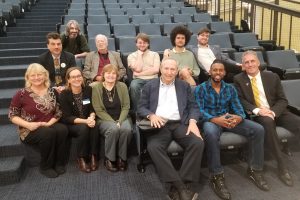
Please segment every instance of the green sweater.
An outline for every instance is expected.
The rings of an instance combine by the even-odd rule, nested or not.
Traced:
[[[93,87],[92,92],[92,101],[95,112],[100,122],[103,121],[114,121],[110,115],[108,114],[106,109],[103,103],[103,82],[99,82],[92,86]],[[121,107],[121,111],[120,116],[118,120],[121,124],[127,118],[130,107],[130,103],[128,90],[127,85],[121,82],[117,82],[116,85],[116,90],[120,99]]]
[[[170,54],[170,58],[171,58],[175,59],[178,63],[179,70],[187,66],[188,67],[192,70],[193,74],[193,76],[198,76],[200,73],[200,69],[195,58],[193,53],[191,51],[187,50],[183,51],[185,52],[178,53],[174,53],[171,49]]]
[[[85,52],[89,52],[90,50],[86,39],[84,35],[80,34],[74,39],[70,39],[64,34],[61,35],[63,50],[72,53],[74,55],[79,54]]]

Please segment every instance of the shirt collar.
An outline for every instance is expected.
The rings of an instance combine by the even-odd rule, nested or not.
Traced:
[[[196,45],[199,47],[197,48],[209,48],[209,45],[205,46],[201,46],[200,44]]]
[[[252,77],[254,76],[247,75],[251,81],[254,77],[257,79],[256,80],[261,78],[261,75],[259,71],[258,74],[256,76]]]
[[[185,47],[182,52],[177,52],[174,47],[172,50],[174,53],[183,53],[187,50],[186,49]]]
[[[224,89],[226,87],[226,83],[222,80],[221,81],[221,86],[220,91]],[[209,88],[214,90],[214,88],[212,86],[211,80],[210,78],[207,82],[209,83],[207,84]]]
[[[170,83],[171,84],[165,84],[160,77],[160,87],[164,87],[173,86],[175,85],[175,80]]]

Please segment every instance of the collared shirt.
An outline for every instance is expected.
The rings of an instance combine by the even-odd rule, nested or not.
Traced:
[[[175,86],[175,81],[168,85],[162,82],[162,80],[160,80],[159,96],[158,101],[158,105],[155,114],[169,120],[180,120],[180,114],[179,114],[177,98]]]
[[[148,50],[146,50],[143,55],[142,58],[143,62],[142,71],[144,71],[155,66],[160,66],[160,58],[158,53]],[[138,51],[137,51],[130,54],[129,55],[127,59],[129,68],[130,67],[133,66],[136,61],[138,58]],[[146,80],[149,79],[157,78],[158,76],[158,74],[152,74],[154,75],[141,76],[137,77],[133,76],[133,78],[137,78]]]
[[[256,78],[256,82],[258,89],[259,93],[259,97],[261,106],[266,108],[270,109],[270,107],[267,100],[264,89],[262,81],[260,72],[254,77]],[[259,108],[255,108],[252,112],[256,115],[258,115],[259,110],[260,110]],[[249,75],[248,76],[250,80],[251,83],[252,78],[255,78]],[[275,112],[274,115],[275,117]]]
[[[207,72],[211,71],[210,70],[211,65],[216,58],[214,54],[210,48],[208,47],[210,46],[205,47],[198,45],[198,49],[197,56],[198,60],[204,67]]]
[[[238,97],[237,92],[233,85],[228,84],[223,81],[221,83],[221,88],[219,94],[215,91],[216,90],[212,87],[211,80],[209,80],[196,87],[195,92],[196,101],[199,107],[200,111],[203,115],[203,120],[208,121],[213,118],[221,116],[227,113],[235,114],[245,118],[245,114],[242,106]]]

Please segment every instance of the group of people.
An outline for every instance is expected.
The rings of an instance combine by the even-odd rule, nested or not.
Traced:
[[[97,51],[90,52],[85,38],[81,35],[78,23],[72,19],[67,25],[66,31],[62,36],[56,33],[48,33],[47,44],[49,51],[39,56],[38,61],[30,65],[25,74],[25,88],[19,90],[13,98],[9,110],[9,117],[13,123],[19,126],[20,137],[23,143],[38,145],[41,152],[40,172],[46,176],[53,178],[65,172],[70,137],[76,137],[78,169],[85,172],[95,171],[99,166],[99,133],[105,137],[105,151],[104,166],[111,172],[127,170],[127,149],[132,137],[132,122],[129,115],[130,110],[141,118],[148,119],[155,130],[147,139],[147,149],[153,161],[161,180],[171,185],[167,195],[171,199],[189,200],[197,198],[198,193],[190,189],[189,184],[199,182],[202,155],[205,145],[210,176],[210,184],[215,193],[222,199],[231,199],[231,195],[225,183],[224,171],[221,164],[219,140],[223,131],[228,131],[245,136],[249,142],[249,150],[247,176],[261,190],[268,191],[270,188],[262,173],[264,162],[264,141],[266,140],[278,164],[278,177],[285,185],[293,186],[293,179],[282,157],[276,129],[277,124],[296,134],[300,132],[300,118],[287,110],[288,103],[277,75],[270,72],[260,71],[258,57],[254,51],[246,51],[242,57],[242,63],[238,63],[223,55],[218,45],[208,45],[210,30],[206,28],[199,30],[197,38],[198,46],[186,47],[192,34],[183,26],[174,27],[169,36],[173,47],[164,51],[162,63],[158,53],[149,50],[150,38],[144,33],[139,33],[136,37],[137,50],[129,55],[127,59],[128,67],[133,76],[128,90],[127,85],[123,82],[127,77],[126,69],[121,61],[120,53],[108,50],[108,41],[106,36],[99,34],[95,39]],[[165,150],[173,139],[185,150],[183,161],[179,172],[175,169]],[[245,112],[252,115],[252,120],[247,119]],[[233,81],[234,85],[226,83],[224,79]]]

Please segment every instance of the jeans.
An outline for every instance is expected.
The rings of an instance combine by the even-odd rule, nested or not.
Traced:
[[[208,166],[209,170],[212,175],[222,174],[224,171],[220,161],[220,147],[219,143],[220,137],[223,131],[226,131],[241,135],[247,138],[248,140],[250,150],[249,151],[249,158],[248,163],[249,167],[255,170],[263,170],[264,154],[264,128],[259,124],[250,120],[245,119],[235,127],[231,129],[223,128],[216,124],[211,122],[204,122],[203,127],[204,136],[205,144],[207,151]]]
[[[130,84],[130,94],[131,104],[131,108],[133,112],[136,112],[139,99],[140,99],[141,91],[141,90],[146,83],[152,79],[147,80],[141,79],[133,79]]]

